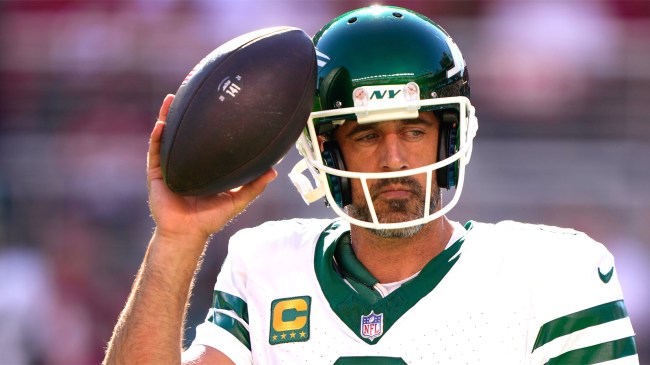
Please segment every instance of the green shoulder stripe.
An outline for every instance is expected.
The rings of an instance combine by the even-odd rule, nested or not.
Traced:
[[[230,316],[226,314],[219,312],[213,310],[208,320],[216,325],[229,332],[236,338],[245,346],[250,350],[251,348],[249,331],[237,320]]]
[[[248,316],[247,303],[238,297],[222,291],[215,290],[213,296],[213,308],[218,309],[227,310],[231,310],[235,312],[239,318],[243,319],[248,324]]]
[[[630,337],[624,338],[567,352],[557,357],[551,359],[544,365],[569,364],[594,364],[617,359],[637,354],[634,335]]]
[[[603,304],[577,312],[558,318],[544,324],[540,329],[533,347],[533,351],[539,347],[554,340],[555,339],[583,329],[627,317],[627,310],[622,300],[618,300],[613,302]]]
[[[248,330],[236,319],[226,314],[216,311],[219,310],[233,311],[236,315],[247,323],[248,323],[248,313],[247,304],[245,301],[238,297],[222,291],[215,290],[213,294],[213,309],[207,321],[209,321],[229,332],[250,350],[250,335]]]

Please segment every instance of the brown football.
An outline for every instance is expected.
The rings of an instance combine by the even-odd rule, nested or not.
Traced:
[[[277,163],[294,144],[305,126],[314,100],[317,72],[315,48],[310,37],[302,30],[292,27],[277,27],[263,29],[240,36],[218,47],[196,65],[181,84],[169,109],[161,146],[161,162],[164,180],[171,190],[180,194],[193,195],[213,194],[231,189],[252,181]]]

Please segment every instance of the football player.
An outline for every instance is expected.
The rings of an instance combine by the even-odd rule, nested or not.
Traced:
[[[160,138],[171,96],[165,100],[151,138],[148,172],[151,210],[157,226],[131,295],[108,348],[106,363],[277,364],[588,364],[637,364],[638,360],[633,329],[626,310],[612,255],[600,244],[578,231],[506,221],[491,225],[472,221],[462,224],[445,218],[460,196],[478,122],[471,104],[468,68],[457,45],[443,29],[421,14],[398,7],[374,6],[353,11],[336,18],[315,35],[319,70],[315,108],[296,147],[304,158],[293,170],[290,177],[307,203],[324,198],[340,218],[334,220],[300,219],[268,223],[233,235],[228,254],[215,285],[213,305],[192,344],[181,356],[182,325],[192,281],[209,236],[244,209],[276,175],[273,170],[239,190],[210,197],[179,197],[163,184],[159,163]],[[453,196],[442,200],[442,190]]]

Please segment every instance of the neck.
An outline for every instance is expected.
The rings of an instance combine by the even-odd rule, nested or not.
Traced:
[[[443,251],[453,232],[453,226],[444,216],[427,224],[416,234],[407,238],[386,238],[378,236],[370,230],[352,225],[351,230],[351,245],[358,260],[382,283],[396,282],[407,278],[417,273],[433,258]]]

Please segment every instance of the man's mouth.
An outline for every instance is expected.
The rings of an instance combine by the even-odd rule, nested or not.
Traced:
[[[408,199],[414,193],[412,189],[405,186],[390,186],[384,188],[380,190],[378,194],[376,194],[376,198],[389,199]]]

